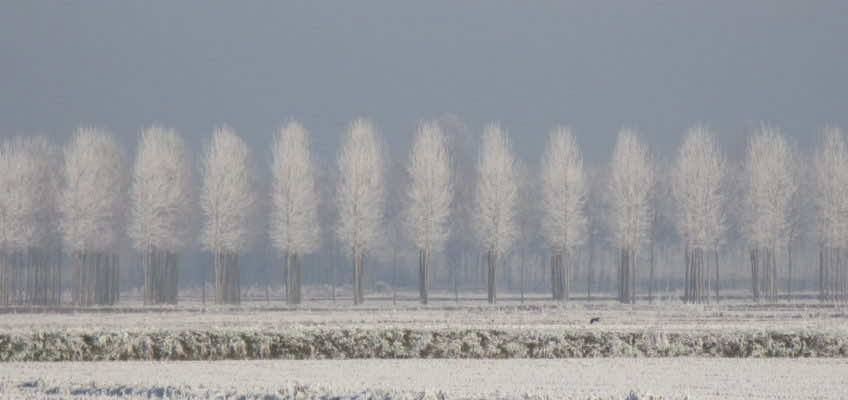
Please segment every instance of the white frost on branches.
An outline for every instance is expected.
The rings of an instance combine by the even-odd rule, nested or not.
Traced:
[[[449,220],[453,198],[453,186],[450,156],[445,135],[436,122],[424,122],[419,125],[412,148],[407,169],[410,179],[407,192],[409,201],[406,216],[407,229],[413,242],[417,248],[428,253],[441,250],[450,233]]]
[[[157,249],[163,251],[179,251],[190,244],[190,223],[192,207],[192,180],[190,163],[183,139],[174,130],[158,126],[152,126],[142,132],[135,161],[133,178],[130,196],[131,200],[131,218],[128,231],[135,248],[139,250]]]
[[[65,150],[64,187],[61,197],[60,208],[62,216],[61,227],[67,248],[72,251],[111,252],[118,242],[124,215],[127,180],[123,153],[110,133],[92,128],[80,128]]]
[[[373,124],[370,120],[360,118],[351,122],[338,158],[339,177],[337,189],[337,197],[339,217],[337,233],[339,239],[355,257],[374,248],[382,240],[382,228],[384,213],[385,194],[382,150]]]
[[[678,205],[677,229],[690,249],[712,249],[719,245],[726,228],[725,202],[726,198],[725,176],[726,172],[726,161],[708,128],[699,124],[690,129],[679,153],[672,175],[672,192]]]
[[[609,219],[611,235],[615,244],[622,249],[638,250],[649,241],[653,219],[652,193],[655,182],[655,177],[652,160],[647,147],[638,138],[636,132],[625,128],[619,134],[612,158],[610,184],[609,183],[610,209]]]
[[[57,148],[42,136],[31,138],[16,138],[4,143],[0,151],[0,227],[0,249],[9,250],[23,250],[43,246],[58,227],[56,215],[58,193],[60,189],[61,156]]]
[[[518,198],[518,189],[516,167],[516,162],[511,150],[510,142],[499,124],[493,123],[485,127],[477,169],[478,175],[477,179],[475,225],[478,238],[483,249],[498,256],[502,255],[508,251],[517,237],[518,233],[516,222],[516,210]]]
[[[745,163],[747,182],[744,200],[745,204],[744,231],[749,242],[756,248],[784,248],[792,238],[793,224],[793,207],[799,184],[796,174],[797,168],[794,154],[788,143],[779,131],[764,125],[750,138]]]
[[[315,250],[320,245],[320,229],[318,219],[318,208],[319,198],[316,189],[315,167],[311,155],[309,136],[308,132],[298,121],[292,121],[281,128],[274,142],[272,167],[273,183],[271,197],[271,216],[270,237],[277,249],[282,253],[306,254]]]
[[[254,187],[254,177],[249,164],[249,152],[246,143],[228,127],[215,129],[203,163],[204,178],[200,204],[206,218],[201,237],[201,242],[205,248],[217,252],[226,252],[237,253],[246,248],[251,237],[251,223],[254,216],[257,200]]]
[[[836,126],[829,126],[824,129],[814,162],[814,166],[816,186],[816,201],[818,234],[819,240],[823,246],[831,248],[845,248],[848,243],[848,150],[842,132]]]
[[[559,127],[552,132],[542,162],[542,199],[544,207],[544,217],[542,223],[544,234],[551,248],[558,252],[568,252],[583,244],[587,236],[588,220],[585,209],[587,193],[586,179],[584,173],[582,155],[574,137],[568,128]]]

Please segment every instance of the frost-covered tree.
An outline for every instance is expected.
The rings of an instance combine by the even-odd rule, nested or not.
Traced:
[[[814,172],[816,187],[815,196],[817,231],[820,249],[819,258],[819,282],[820,299],[827,302],[844,301],[848,300],[848,275],[845,271],[844,262],[848,245],[848,150],[842,132],[836,126],[829,126],[824,129],[814,162]]]
[[[119,258],[116,248],[121,236],[128,180],[122,151],[110,133],[92,128],[80,128],[65,149],[64,187],[60,199],[61,225],[66,250],[72,254],[74,263],[72,292],[74,303],[80,305],[103,304],[115,304],[119,295]]]
[[[336,196],[339,220],[337,228],[337,236],[346,247],[353,261],[353,304],[360,304],[364,301],[363,280],[365,255],[375,247],[382,239],[385,202],[384,169],[383,153],[372,121],[360,118],[351,122],[338,157],[339,173]]]
[[[798,190],[798,182],[796,160],[791,148],[781,133],[775,129],[764,125],[750,138],[745,161],[745,175],[747,179],[745,197],[744,231],[750,247],[753,297],[757,300],[764,298],[773,302],[777,297],[778,281],[776,255],[778,250],[786,247],[791,239],[793,227],[793,208]]]
[[[587,188],[582,156],[576,141],[568,128],[559,127],[552,132],[543,157],[541,174],[542,180],[542,196],[544,215],[542,223],[544,235],[553,253],[551,269],[553,296],[555,300],[567,300],[570,294],[575,249],[583,244],[587,236],[588,222],[586,211]]]
[[[619,134],[612,159],[608,192],[610,203],[609,213],[610,230],[613,241],[617,245],[619,268],[618,274],[619,288],[619,301],[627,303],[635,303],[636,260],[642,247],[649,242],[654,218],[652,196],[655,180],[653,163],[648,148],[639,139],[635,131],[624,129]]]
[[[247,144],[228,127],[215,129],[203,162],[203,187],[200,198],[200,204],[205,217],[205,222],[202,230],[201,241],[204,247],[212,252],[215,275],[216,303],[239,303],[241,289],[238,259],[240,253],[248,247],[251,236],[251,224],[257,205],[254,177],[249,162],[249,153]]]
[[[518,188],[516,168],[516,161],[512,152],[510,143],[504,131],[497,122],[486,126],[483,134],[477,170],[476,207],[474,220],[478,239],[482,249],[486,254],[488,269],[488,302],[496,303],[496,271],[499,260],[511,247],[518,234],[515,218],[518,198]]]
[[[61,157],[56,147],[43,137],[18,138],[5,142],[0,149],[0,235],[0,304],[14,303],[43,305],[60,303],[61,293],[61,273],[56,252],[59,247],[56,232],[58,224],[57,199],[60,179]]]
[[[437,123],[433,122],[420,123],[410,154],[407,170],[409,175],[408,198],[408,208],[406,212],[407,229],[410,239],[419,251],[419,289],[421,302],[427,305],[429,288],[431,281],[431,257],[433,253],[441,251],[450,233],[449,220],[453,198],[453,188],[451,162],[445,135]]]
[[[685,245],[685,281],[684,302],[701,303],[708,299],[707,288],[707,267],[705,263],[705,253],[712,251],[715,255],[726,228],[725,202],[726,198],[725,175],[726,163],[709,129],[701,125],[696,125],[690,129],[680,149],[672,177],[672,192],[677,204],[677,229]],[[719,272],[716,270],[715,290],[718,291]]]
[[[130,192],[131,210],[128,232],[135,249],[141,253],[144,272],[144,300],[146,304],[168,303],[176,305],[178,288],[178,254],[189,245],[192,204],[192,180],[190,162],[183,139],[174,130],[159,126],[152,126],[142,132],[139,142]]]
[[[319,247],[321,235],[318,217],[318,207],[319,199],[316,187],[315,167],[312,159],[308,132],[299,122],[291,121],[279,131],[274,144],[272,166],[273,183],[271,197],[271,207],[270,236],[274,245],[286,259],[287,283],[287,300],[289,304],[300,304],[302,295],[301,290],[302,273],[299,256],[315,251]]]

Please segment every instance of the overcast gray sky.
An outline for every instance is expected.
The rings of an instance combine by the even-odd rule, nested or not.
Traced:
[[[433,1],[259,1],[239,2],[7,1],[0,5],[0,134],[7,135],[41,133],[66,138],[79,124],[94,124],[110,129],[132,145],[140,128],[157,121],[174,127],[199,146],[217,124],[228,123],[249,140],[254,150],[264,152],[276,127],[291,116],[299,119],[312,131],[323,158],[335,155],[339,134],[350,119],[360,115],[374,118],[397,157],[404,157],[409,136],[417,120],[455,114],[477,131],[489,120],[500,120],[509,130],[522,157],[531,161],[540,153],[550,128],[557,124],[571,124],[591,161],[607,160],[617,129],[624,125],[637,128],[658,153],[668,158],[691,122],[703,121],[714,127],[728,151],[739,150],[749,130],[765,119],[808,148],[816,131],[827,121],[848,127],[848,2],[834,1],[594,1],[579,2]]]

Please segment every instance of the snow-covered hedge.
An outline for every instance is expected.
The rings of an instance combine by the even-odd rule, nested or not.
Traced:
[[[38,380],[15,384],[8,382],[0,383],[0,396],[7,395],[11,398],[24,399],[67,399],[118,398],[128,400],[173,399],[214,400],[325,400],[329,399],[352,400],[445,400],[457,397],[438,391],[411,391],[378,389],[354,392],[349,392],[313,386],[296,384],[283,388],[266,392],[248,391],[235,389],[229,390],[220,390],[187,386],[104,385],[48,382]],[[663,396],[656,396],[648,394],[641,395],[631,391],[620,396],[610,397],[589,397],[588,400],[662,400]],[[467,400],[485,399],[504,400],[543,400],[549,397],[531,395],[505,395],[489,396],[458,397]],[[568,399],[576,397],[563,393],[561,398]],[[689,398],[683,395],[672,398]]]
[[[789,331],[670,332],[647,329],[630,331],[501,329],[412,329],[383,327],[371,329],[294,328],[280,331],[238,330],[199,330],[131,332],[102,332],[52,331],[0,334],[0,361],[49,361],[281,359],[415,358],[579,358],[602,357],[667,357],[690,356],[717,357],[848,357],[848,336],[831,332]]]

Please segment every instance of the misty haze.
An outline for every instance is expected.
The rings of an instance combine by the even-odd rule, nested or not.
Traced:
[[[843,398],[848,397],[848,189],[846,5],[840,2],[719,4],[679,3],[535,4],[438,2],[409,4],[370,1],[359,3],[78,3],[16,2],[0,6],[0,331],[0,398],[505,399]]]

